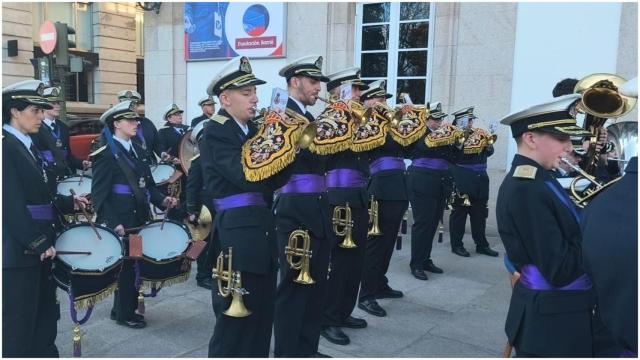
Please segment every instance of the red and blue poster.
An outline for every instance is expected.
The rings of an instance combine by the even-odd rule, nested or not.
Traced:
[[[284,3],[252,3],[220,2],[214,3],[192,2],[184,4],[185,56],[186,61],[207,60],[221,60],[228,59],[238,56],[246,56],[252,58],[277,58],[285,56],[285,34],[286,24],[285,13],[286,9]]]

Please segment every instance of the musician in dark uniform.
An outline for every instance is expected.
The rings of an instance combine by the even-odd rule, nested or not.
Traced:
[[[438,146],[428,146],[424,138],[439,130],[447,114],[442,111],[440,102],[432,104],[427,125],[428,129],[423,137],[411,145],[407,150],[407,157],[413,161],[408,169],[407,184],[414,221],[412,225],[411,238],[411,256],[410,267],[412,275],[420,280],[429,280],[424,270],[434,273],[443,273],[442,269],[436,266],[431,259],[431,253],[434,237],[444,210],[446,198],[450,195],[452,179],[448,169],[450,164],[456,162],[461,153],[461,149],[458,144],[453,144]]]
[[[275,207],[275,215],[278,244],[278,254],[280,261],[280,281],[277,289],[274,326],[275,349],[274,353],[276,357],[306,357],[317,356],[322,316],[327,288],[327,274],[330,251],[335,242],[329,220],[331,216],[327,199],[324,175],[326,170],[326,157],[314,154],[305,149],[300,149],[291,167],[292,175],[289,181],[280,191]],[[312,122],[316,121],[306,107],[315,105],[322,83],[329,80],[322,72],[322,56],[312,55],[295,60],[281,69],[278,74],[286,79],[289,98],[287,108]],[[315,284],[301,284],[294,282],[300,271],[292,269],[286,261],[285,249],[288,245],[290,234],[296,230],[307,230],[310,237],[310,249],[312,253],[309,270]]]
[[[179,153],[181,140],[190,127],[183,124],[182,114],[185,112],[172,102],[165,110],[163,117],[166,122],[164,127],[160,128],[158,132],[162,159],[171,163],[178,168],[180,167]],[[178,186],[180,190],[179,197],[180,201],[178,207],[170,210],[167,215],[169,219],[181,222],[186,216],[186,210],[185,206],[186,198],[186,176],[183,175],[174,186]],[[162,187],[163,192],[170,195],[171,184]]]
[[[637,231],[638,217],[638,183],[637,156],[630,159],[625,170],[625,175],[617,182],[593,199],[581,214],[581,224],[583,236],[582,249],[585,269],[594,286],[598,302],[597,310],[604,324],[624,353],[618,354],[608,354],[612,357],[637,357],[638,331],[637,313],[638,309],[638,284],[637,273],[638,235]]]
[[[521,275],[513,290],[505,327],[509,343],[515,347],[518,356],[529,357],[589,357],[593,355],[594,343],[592,333],[594,298],[591,282],[585,273],[582,257],[582,236],[579,224],[579,214],[572,202],[550,171],[558,167],[561,160],[571,149],[570,136],[585,136],[589,134],[576,125],[575,119],[570,115],[570,109],[581,95],[567,95],[510,115],[501,120],[502,124],[509,125],[518,147],[518,153],[514,156],[511,169],[500,186],[496,208],[498,229],[509,259]]]
[[[3,247],[2,276],[3,283],[2,300],[2,357],[59,357],[55,342],[59,309],[55,297],[56,287],[51,275],[51,260],[56,256],[54,225],[56,221],[56,211],[71,212],[74,208],[74,199],[70,196],[59,197],[50,195],[48,183],[49,176],[45,170],[47,164],[30,137],[37,134],[44,118],[43,109],[53,109],[43,96],[44,85],[39,80],[25,80],[3,88],[2,108],[3,114],[2,162],[3,172]]]
[[[191,128],[195,128],[200,122],[204,120],[209,119],[215,114],[215,105],[217,104],[213,96],[207,96],[199,100],[198,104],[201,108],[203,113],[199,116],[192,119],[191,122]]]
[[[203,205],[206,205],[212,215],[212,219],[215,218],[215,213],[212,209],[211,202],[213,198],[204,185],[204,177],[199,153],[192,158],[188,176],[186,182],[186,208],[189,221],[196,222],[200,214]],[[212,268],[213,264],[209,260],[208,254],[210,247],[210,241],[208,241],[197,260],[197,269],[196,280],[199,287],[211,290],[213,285],[212,278]],[[191,140],[197,144],[203,135],[203,130],[210,120],[208,118],[200,122],[192,129],[191,136]],[[214,254],[218,254],[220,250],[214,248]]]
[[[141,146],[143,153],[139,154],[141,158],[146,158],[149,164],[157,164],[157,157],[160,157],[162,152],[157,129],[153,122],[149,119],[142,115],[141,110],[143,106],[140,103],[142,99],[140,94],[134,90],[124,90],[119,92],[118,99],[120,102],[130,100],[136,102],[137,104],[135,111],[138,115],[139,126],[136,135],[133,139],[131,140]]]
[[[349,205],[353,222],[352,235],[356,248],[345,248],[338,246],[334,246],[331,255],[331,269],[328,282],[328,296],[325,306],[323,324],[321,335],[334,344],[345,345],[350,342],[349,337],[342,331],[341,327],[357,329],[367,327],[367,322],[363,319],[353,317],[351,314],[356,304],[362,275],[369,220],[368,211],[368,198],[366,188],[369,173],[367,153],[357,153],[349,149],[330,156],[327,161],[327,173],[325,179],[328,191],[328,199],[332,215],[334,207]],[[341,85],[350,84],[352,99],[359,102],[361,91],[369,88],[360,78],[360,68],[350,68],[330,75],[327,89],[334,97],[338,99]],[[339,237],[336,242],[342,243],[344,237]]]
[[[58,119],[60,112],[60,103],[64,99],[60,99],[59,87],[51,87],[45,89],[43,95],[54,108],[44,111],[44,120],[38,134],[34,135],[34,141],[46,161],[56,180],[72,174],[77,170],[88,169],[91,165],[91,161],[76,159],[71,153],[69,145],[69,129],[67,125]]]
[[[151,219],[149,201],[158,207],[176,206],[176,198],[166,197],[157,190],[150,171],[148,160],[140,156],[144,153],[141,147],[131,139],[136,136],[138,125],[138,117],[135,112],[136,102],[127,100],[119,103],[105,112],[100,119],[105,125],[102,135],[106,144],[92,154],[93,164],[92,198],[97,217],[97,222],[105,224],[120,236],[125,236],[125,229],[138,227]],[[136,290],[133,260],[124,260],[122,269],[120,273],[111,316],[119,325],[135,328],[142,328],[146,326],[143,316],[135,313],[138,294]],[[128,248],[128,241],[125,237],[125,248]]]
[[[363,273],[358,306],[361,309],[375,316],[386,316],[386,311],[377,303],[376,298],[399,298],[403,296],[403,292],[390,288],[386,275],[402,219],[408,207],[408,199],[405,174],[404,147],[397,142],[388,133],[384,145],[369,151],[370,164],[369,168],[371,176],[368,185],[368,195],[373,197],[378,203],[378,218],[381,235],[369,235],[367,242]],[[385,81],[376,81],[368,85],[369,89],[363,92],[360,98],[367,109],[378,103],[386,105],[386,99],[392,97],[385,89]]]
[[[248,57],[236,57],[228,62],[209,84],[207,91],[209,95],[217,95],[222,108],[204,129],[203,137],[199,143],[200,159],[204,176],[205,186],[214,198],[213,203],[216,214],[213,235],[226,255],[232,247],[232,270],[240,272],[242,286],[248,293],[241,296],[251,315],[244,317],[234,317],[224,314],[231,302],[231,295],[227,298],[220,296],[216,286],[212,292],[212,302],[216,319],[214,332],[209,344],[209,357],[268,357],[273,322],[277,271],[277,249],[273,216],[267,204],[271,202],[273,190],[285,183],[276,181],[278,174],[259,182],[247,182],[240,158],[243,144],[258,132],[250,120],[255,116],[257,103],[256,86],[266,83],[253,75]],[[225,259],[225,271],[229,260]]]
[[[472,237],[475,243],[477,253],[497,257],[499,253],[491,249],[485,235],[486,221],[488,214],[489,182],[489,177],[487,173],[487,159],[494,152],[492,135],[481,129],[473,128],[473,121],[476,117],[473,113],[474,107],[467,107],[451,114],[455,117],[452,125],[458,125],[465,117],[468,121],[465,129],[466,135],[465,150],[456,163],[450,167],[457,193],[452,204],[453,208],[450,214],[449,221],[451,249],[454,254],[465,257],[470,257],[469,252],[465,249],[462,241],[465,231],[466,218],[468,214],[471,224]]]

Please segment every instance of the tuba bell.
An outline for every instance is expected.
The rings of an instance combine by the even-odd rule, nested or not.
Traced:
[[[332,220],[333,230],[336,235],[340,236],[344,236],[343,242],[339,244],[340,247],[348,249],[352,248],[356,248],[357,246],[353,240],[352,235],[353,222],[351,214],[351,210],[348,201],[345,206],[335,206],[334,208]]]
[[[372,223],[372,228],[369,230],[367,235],[372,236],[378,236],[383,235],[379,227],[379,205],[377,200],[375,200],[372,194],[370,201],[370,207],[368,211],[369,215],[369,223]]]
[[[311,276],[309,269],[310,265],[310,259],[312,256],[312,250],[310,250],[310,237],[307,230],[295,230],[289,235],[288,244],[285,248],[286,259],[291,268],[295,270],[300,270],[298,277],[293,281],[300,284],[309,285],[316,283],[315,281]],[[299,257],[299,261],[294,261],[293,257]],[[302,247],[300,247],[300,240],[302,240]]]
[[[240,271],[233,271],[232,266],[232,247],[229,247],[228,251],[228,255],[226,255],[221,251],[220,255],[218,256],[216,266],[213,270],[212,277],[218,281],[218,291],[219,295],[225,298],[232,294],[232,300],[231,304],[224,314],[231,317],[245,317],[251,315],[251,312],[245,307],[242,296],[248,294],[248,291],[242,287]],[[228,269],[224,271],[224,264],[225,258],[228,259]],[[223,287],[222,282],[227,282],[227,285]]]

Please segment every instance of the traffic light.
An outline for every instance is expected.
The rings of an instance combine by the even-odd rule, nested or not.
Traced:
[[[55,49],[56,61],[56,65],[61,66],[69,66],[69,48],[75,48],[75,41],[69,39],[69,35],[75,35],[76,33],[74,28],[69,26],[65,23],[55,22],[55,26],[57,37],[57,41]]]

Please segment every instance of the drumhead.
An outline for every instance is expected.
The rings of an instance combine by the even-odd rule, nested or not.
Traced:
[[[166,220],[161,231],[161,220],[157,220],[148,223],[139,233],[142,238],[142,251],[144,255],[156,261],[162,261],[177,257],[185,252],[190,242],[191,237],[185,226],[176,222],[170,220]]]
[[[92,271],[97,271],[101,272],[117,264],[123,257],[123,246],[119,237],[111,230],[96,223],[96,228],[102,239],[98,239],[94,231],[88,223],[78,223],[61,233],[57,238],[55,244],[56,251],[90,251],[91,255],[58,255],[57,258],[68,266],[73,270]]]
[[[71,194],[69,189],[73,189],[77,195],[90,194],[91,192],[92,181],[91,177],[85,175],[81,177],[80,175],[72,175],[74,176],[69,176],[59,181],[57,187],[57,192],[58,194],[67,196]]]
[[[158,185],[166,183],[171,177],[175,171],[174,167],[168,164],[156,164],[150,166],[152,177],[155,183]]]

